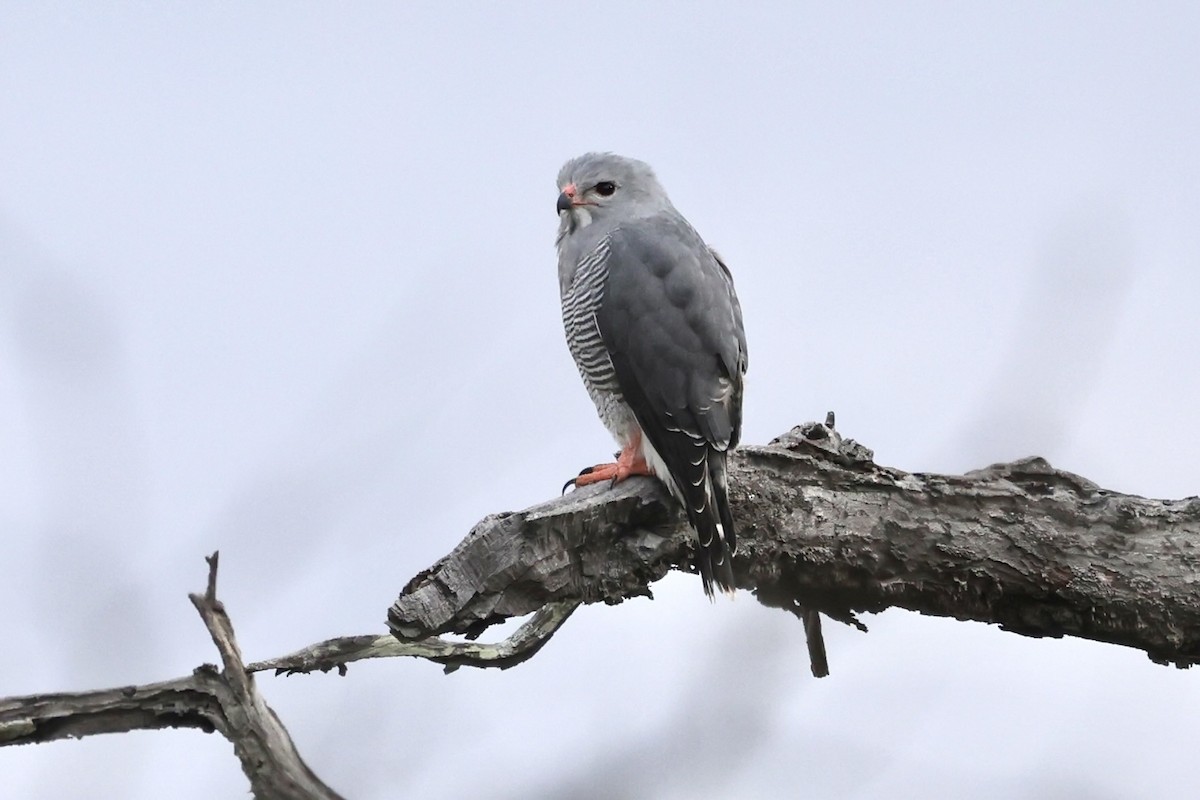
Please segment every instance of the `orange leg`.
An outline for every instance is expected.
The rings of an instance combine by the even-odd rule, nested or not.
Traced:
[[[615,484],[632,476],[653,474],[644,458],[640,455],[641,443],[641,435],[640,431],[635,434],[631,443],[622,450],[616,462],[596,465],[585,469],[575,478],[570,481],[564,486],[564,490],[569,486],[579,487],[609,480]]]

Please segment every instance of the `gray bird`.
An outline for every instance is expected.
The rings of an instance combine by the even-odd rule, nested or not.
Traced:
[[[606,153],[589,153],[566,162],[559,174],[557,249],[562,310],[568,345],[599,415],[622,449],[616,463],[589,468],[573,481],[577,485],[654,474],[679,499],[698,538],[697,563],[706,595],[713,597],[714,585],[729,593],[735,589],[731,560],[737,538],[727,496],[727,453],[738,444],[747,353],[741,310],[728,268],[672,204],[650,167],[641,161]]]

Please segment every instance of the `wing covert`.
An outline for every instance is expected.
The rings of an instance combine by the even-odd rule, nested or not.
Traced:
[[[684,219],[662,215],[614,230],[609,241],[608,280],[596,319],[623,394],[657,450],[672,433],[721,451],[736,445],[740,433],[742,382],[746,361],[746,350],[740,310],[727,269]]]

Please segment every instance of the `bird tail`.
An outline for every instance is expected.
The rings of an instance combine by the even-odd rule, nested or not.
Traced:
[[[736,533],[729,505],[727,487],[726,452],[715,451],[708,454],[703,485],[704,491],[704,501],[697,511],[691,503],[685,503],[690,521],[699,538],[696,559],[704,590],[711,600],[714,596],[714,585],[726,594],[732,594],[736,588],[732,567],[732,556],[736,547]]]

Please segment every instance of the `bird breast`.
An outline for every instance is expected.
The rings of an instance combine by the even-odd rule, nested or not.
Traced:
[[[608,276],[607,265],[609,241],[606,236],[579,261],[571,280],[562,295],[562,315],[568,346],[588,392],[602,421],[622,446],[630,441],[637,423],[619,388],[611,358],[601,337],[596,317],[604,296],[604,288]]]

